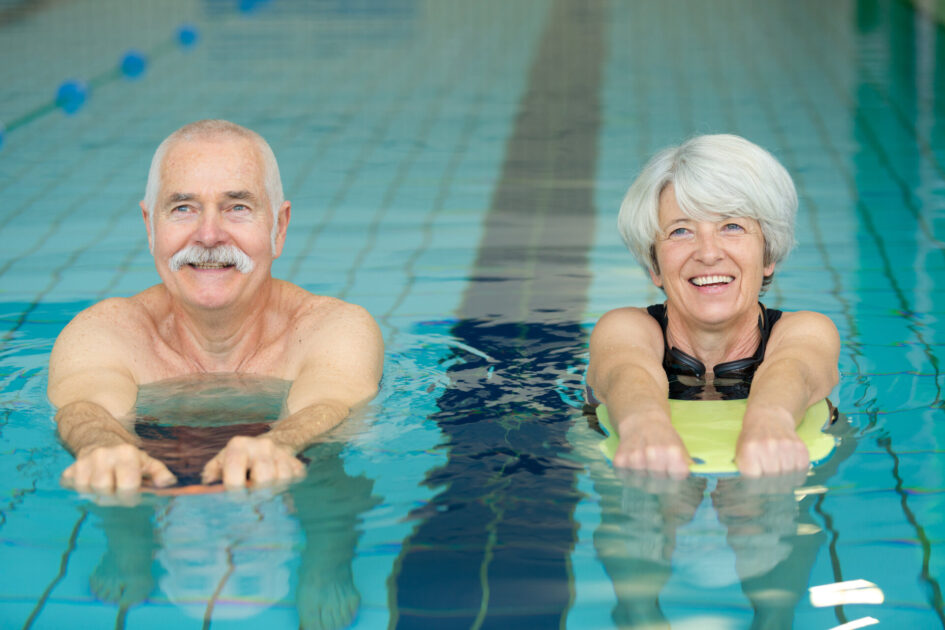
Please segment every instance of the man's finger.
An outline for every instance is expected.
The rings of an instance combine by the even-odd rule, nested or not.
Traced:
[[[250,479],[255,483],[267,483],[273,480],[276,470],[273,461],[267,457],[257,458],[251,465],[250,474]]]
[[[242,487],[246,485],[248,465],[248,457],[246,453],[241,451],[233,452],[231,451],[224,456],[223,465],[223,484],[230,487]]]
[[[101,493],[110,493],[114,491],[116,486],[115,471],[109,467],[99,467],[90,476],[88,485],[93,491]]]
[[[176,477],[170,471],[165,464],[144,454],[144,460],[142,468],[142,476],[149,478],[152,484],[156,487],[166,487],[175,484],[177,481]]]
[[[133,460],[131,461],[122,461],[116,464],[114,471],[115,490],[119,491],[136,490],[141,487],[142,473],[141,467],[137,461]]]
[[[203,484],[209,484],[221,480],[222,470],[221,456],[219,453],[207,463],[203,469],[201,479]]]
[[[73,487],[75,484],[75,477],[76,471],[74,463],[66,468],[63,472],[60,477],[60,482],[62,486],[69,487]]]

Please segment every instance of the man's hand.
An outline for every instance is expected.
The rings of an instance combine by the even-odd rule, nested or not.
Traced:
[[[76,461],[63,472],[61,479],[62,485],[72,487],[79,491],[92,491],[100,493],[109,493],[125,491],[135,491],[140,488],[144,479],[149,479],[154,487],[165,487],[176,483],[176,478],[165,465],[131,444],[119,444],[108,446],[98,446],[81,449],[77,454]]]
[[[238,436],[231,439],[226,446],[212,459],[205,465],[202,476],[202,483],[207,484],[221,480],[226,487],[245,487],[249,479],[255,486],[295,480],[305,476],[305,466],[295,455],[291,449],[277,443],[265,436],[252,437]]]

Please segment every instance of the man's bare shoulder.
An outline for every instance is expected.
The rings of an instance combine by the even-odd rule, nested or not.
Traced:
[[[348,406],[371,397],[376,391],[383,367],[384,341],[379,327],[372,316],[362,307],[337,298],[315,295],[290,285],[284,288],[290,292],[282,295],[285,304],[292,303],[294,309],[291,318],[292,341],[289,348],[287,365],[291,366],[288,378],[295,381],[289,400],[290,409],[304,407],[320,397],[332,399],[340,397]]]
[[[118,338],[137,333],[146,334],[147,330],[141,329],[153,327],[153,318],[146,301],[141,300],[142,294],[128,298],[113,297],[103,300],[79,312],[61,333],[58,341],[71,341],[89,334],[103,335],[107,338]]]
[[[52,402],[58,406],[82,399],[96,401],[114,414],[125,411],[134,400],[133,385],[140,378],[139,359],[147,350],[154,332],[153,317],[146,300],[140,299],[143,294],[130,298],[109,298],[93,305],[77,314],[58,336],[50,356],[48,393]],[[97,387],[108,391],[104,393],[94,391]]]
[[[158,285],[129,298],[116,297],[103,300],[78,313],[57,337],[50,359],[51,377],[57,372],[57,368],[68,366],[72,369],[83,369],[100,365],[127,365],[130,359],[141,355],[153,346],[157,333],[157,316],[156,309],[160,309],[162,288]]]
[[[296,330],[312,333],[328,328],[333,329],[339,326],[343,326],[352,330],[377,328],[377,324],[367,310],[360,306],[334,297],[318,295],[286,282],[281,282],[282,302],[286,307],[291,323]]]

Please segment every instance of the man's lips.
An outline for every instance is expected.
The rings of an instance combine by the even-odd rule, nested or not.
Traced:
[[[213,263],[191,263],[186,266],[196,269],[205,270],[216,270],[233,268],[235,266],[231,264]]]

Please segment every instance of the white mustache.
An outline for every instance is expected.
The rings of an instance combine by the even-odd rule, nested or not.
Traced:
[[[170,271],[177,272],[185,265],[199,265],[216,264],[235,267],[238,272],[245,274],[249,273],[255,268],[252,260],[247,254],[237,247],[232,245],[224,245],[208,248],[197,245],[189,245],[173,255],[169,261]]]

